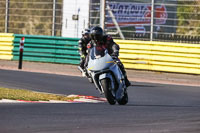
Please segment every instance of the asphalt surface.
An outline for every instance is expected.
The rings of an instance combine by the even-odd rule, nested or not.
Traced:
[[[158,72],[139,70],[132,70],[128,69],[127,72],[127,73],[129,80],[136,82],[144,82],[153,83],[170,84],[179,85],[196,86],[200,86],[200,75],[181,74],[175,73]],[[63,75],[80,76],[81,76],[81,74],[79,70],[77,69],[77,65],[61,64],[41,63],[35,62],[31,62],[23,61],[22,67],[23,68],[19,70],[18,67],[19,62],[18,61],[14,61],[0,60],[0,69],[8,70],[25,71],[32,72],[47,73]]]
[[[200,87],[198,86],[184,86],[167,84],[151,83],[140,82],[132,81],[133,86],[129,87],[128,91],[129,97],[129,103],[124,106],[116,105],[112,106],[107,103],[81,103],[59,104],[17,103],[0,103],[0,133],[80,133],[103,133],[107,132],[114,133],[179,133],[199,133],[200,131]],[[97,90],[95,90],[93,85],[88,82],[86,78],[75,76],[31,72],[27,72],[23,70],[10,70],[0,69],[0,87],[18,88],[57,94],[74,94],[96,96],[102,97]]]

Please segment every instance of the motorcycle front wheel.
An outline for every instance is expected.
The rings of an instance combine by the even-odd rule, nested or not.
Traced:
[[[104,92],[106,98],[109,103],[109,104],[114,105],[116,102],[115,98],[112,93],[111,90],[111,82],[109,78],[106,78],[101,80],[101,84],[103,88]]]
[[[124,92],[124,95],[121,100],[118,101],[119,106],[120,105],[124,105],[128,103],[128,94],[126,89]]]

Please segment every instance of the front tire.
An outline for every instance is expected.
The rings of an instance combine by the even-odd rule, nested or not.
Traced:
[[[101,80],[101,84],[103,88],[105,95],[106,98],[109,103],[109,104],[114,105],[116,102],[115,98],[112,93],[111,90],[111,83],[110,79],[106,78]]]
[[[124,105],[128,103],[128,95],[127,90],[124,90],[124,95],[121,100],[118,101],[119,106],[120,105]]]

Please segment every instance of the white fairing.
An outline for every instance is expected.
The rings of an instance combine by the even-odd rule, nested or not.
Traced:
[[[116,100],[120,100],[124,95],[124,90],[126,87],[124,83],[124,78],[122,73],[120,69],[117,64],[116,65],[114,61],[112,58],[108,53],[107,50],[105,51],[103,55],[98,54],[94,46],[90,51],[90,55],[88,65],[88,72],[91,76],[97,89],[102,93],[103,93],[103,88],[102,90],[100,81],[105,78],[109,78],[111,82],[112,90],[111,90],[114,95],[116,99]],[[117,82],[118,86],[118,88],[114,88],[116,87],[115,82]]]
[[[110,67],[110,66],[114,64],[113,61],[112,57],[106,52],[108,51],[105,51],[105,56],[101,57],[98,57],[101,55],[96,55],[96,51],[95,47],[92,49],[91,49],[88,66],[88,70],[89,69],[93,71],[96,71],[106,69]]]

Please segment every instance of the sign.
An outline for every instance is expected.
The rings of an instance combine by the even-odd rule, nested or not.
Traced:
[[[131,3],[123,2],[120,2],[116,3],[108,3],[113,14],[114,14],[115,18],[118,23],[120,27],[126,27],[140,25],[150,25],[151,21],[151,4]],[[155,23],[158,24],[165,24],[168,17],[167,11],[165,6],[163,5],[159,6],[155,6],[155,16],[156,20]],[[113,22],[111,17],[110,16],[107,20],[107,27],[110,28],[114,28],[115,26]]]

